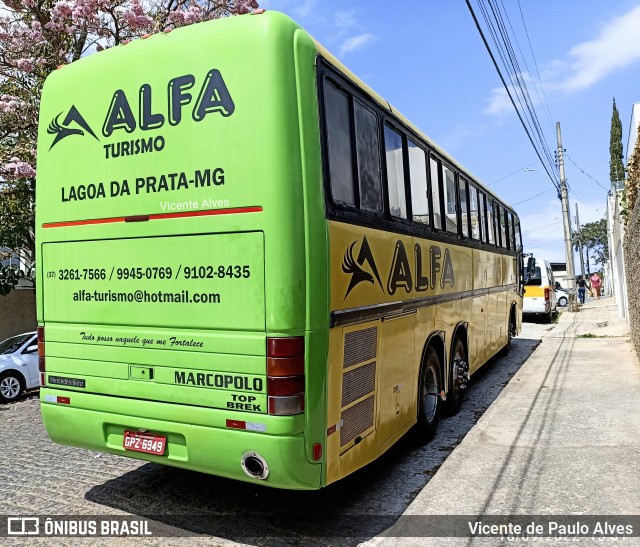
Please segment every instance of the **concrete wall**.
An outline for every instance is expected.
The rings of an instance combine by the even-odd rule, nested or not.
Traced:
[[[626,277],[627,283],[628,307],[630,324],[631,338],[636,350],[636,354],[640,355],[640,237],[637,236],[640,232],[640,207],[637,202],[634,210],[628,222],[624,245]]]
[[[17,289],[12,291],[6,296],[0,296],[0,341],[14,335],[34,330],[37,326],[36,315],[35,291],[31,289]]]
[[[605,289],[615,298],[619,317],[628,319],[628,305],[627,278],[625,274],[625,264],[626,258],[623,251],[623,243],[625,239],[625,226],[621,214],[621,206],[622,192],[612,187],[607,198],[607,229],[609,257],[605,271],[608,275],[605,279]]]

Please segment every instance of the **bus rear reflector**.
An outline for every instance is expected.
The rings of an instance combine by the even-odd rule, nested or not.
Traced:
[[[304,411],[305,386],[304,363],[304,354],[305,342],[304,337],[285,337],[277,338],[267,338],[267,382],[268,414],[273,415],[289,415],[298,414]]]
[[[271,415],[280,415],[282,416],[299,414],[304,411],[304,393],[301,393],[294,396],[281,397],[271,396],[268,397],[268,413]]]
[[[45,386],[45,374],[46,370],[45,357],[45,346],[44,327],[37,327],[37,335],[38,357],[40,376],[40,380],[41,386]]]

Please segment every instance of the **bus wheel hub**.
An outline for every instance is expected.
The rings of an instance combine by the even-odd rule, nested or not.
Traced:
[[[459,389],[463,390],[466,389],[469,378],[469,366],[468,362],[464,360],[458,355],[454,359],[454,368],[453,373],[454,381],[458,384]]]

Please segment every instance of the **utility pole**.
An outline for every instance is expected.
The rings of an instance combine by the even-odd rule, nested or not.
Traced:
[[[584,280],[585,278],[584,259],[583,254],[582,239],[581,234],[578,238],[578,241],[580,257],[581,275]],[[580,233],[579,213],[578,210],[578,203],[575,203],[576,213],[576,233]]]
[[[571,237],[570,219],[568,197],[568,192],[565,175],[562,143],[561,136],[560,122],[556,123],[558,151],[557,152],[560,176],[560,196],[562,204],[565,246],[568,287],[570,290],[568,311],[577,312],[575,271],[573,257],[573,251]]]

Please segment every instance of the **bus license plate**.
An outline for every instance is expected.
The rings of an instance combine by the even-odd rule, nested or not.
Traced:
[[[127,450],[158,455],[163,455],[166,447],[166,436],[147,433],[143,433],[131,431],[124,431],[123,446],[126,451]]]

